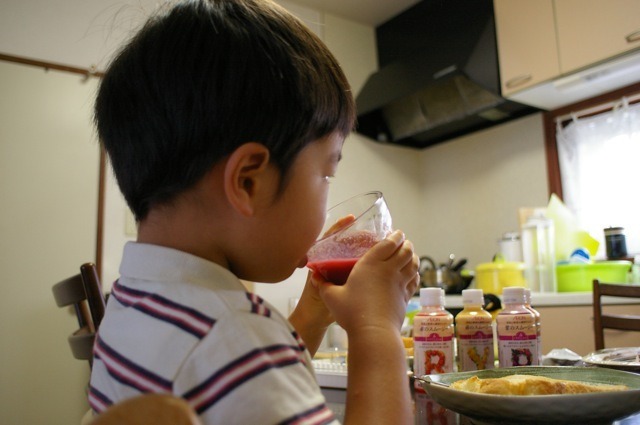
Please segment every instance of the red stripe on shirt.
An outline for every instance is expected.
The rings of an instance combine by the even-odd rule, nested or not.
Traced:
[[[294,364],[300,364],[297,350],[289,346],[280,345],[256,350],[232,363],[225,368],[217,372],[199,386],[188,392],[184,396],[194,407],[199,414],[211,407],[229,393],[239,386],[249,382],[253,378],[271,369],[284,367]]]
[[[169,381],[143,368],[111,348],[98,336],[94,349],[96,357],[101,360],[107,369],[108,373],[115,379],[124,384],[132,387],[143,393],[149,392],[162,393],[172,391],[172,383]]]

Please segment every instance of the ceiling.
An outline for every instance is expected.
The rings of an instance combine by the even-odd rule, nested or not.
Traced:
[[[339,16],[358,22],[369,25],[376,26],[384,22],[417,3],[421,0],[289,0],[295,3]]]

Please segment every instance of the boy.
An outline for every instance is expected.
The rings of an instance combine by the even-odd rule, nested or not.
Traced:
[[[315,380],[311,360],[327,328],[335,319],[349,336],[349,367],[345,423],[412,423],[404,350],[399,333],[406,304],[418,285],[417,260],[411,245],[398,230],[375,246],[358,262],[345,286],[335,286],[314,275],[307,283],[289,323],[260,298],[245,291],[239,280],[279,282],[306,263],[306,254],[323,226],[329,178],[335,173],[344,139],[354,123],[354,104],[347,81],[328,49],[295,18],[268,0],[194,0],[177,3],[150,20],[114,60],[103,79],[96,101],[95,116],[99,137],[108,154],[119,185],[138,222],[138,240],[125,246],[120,271],[96,343],[89,398],[93,410],[99,413],[115,402],[147,392],[173,393],[189,401],[205,424],[335,423]]]

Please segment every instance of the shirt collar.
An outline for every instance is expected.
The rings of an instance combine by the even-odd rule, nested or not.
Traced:
[[[124,249],[123,258],[120,268],[120,275],[128,278],[164,282],[184,282],[212,289],[240,290],[245,291],[244,287],[238,278],[232,273],[220,265],[188,253],[174,249],[156,245],[133,242],[126,242]]]

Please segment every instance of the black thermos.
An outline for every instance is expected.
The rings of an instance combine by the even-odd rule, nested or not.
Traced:
[[[606,251],[607,259],[611,260],[623,258],[627,256],[626,237],[625,239],[624,228],[620,227],[610,227],[604,229],[606,245]]]

